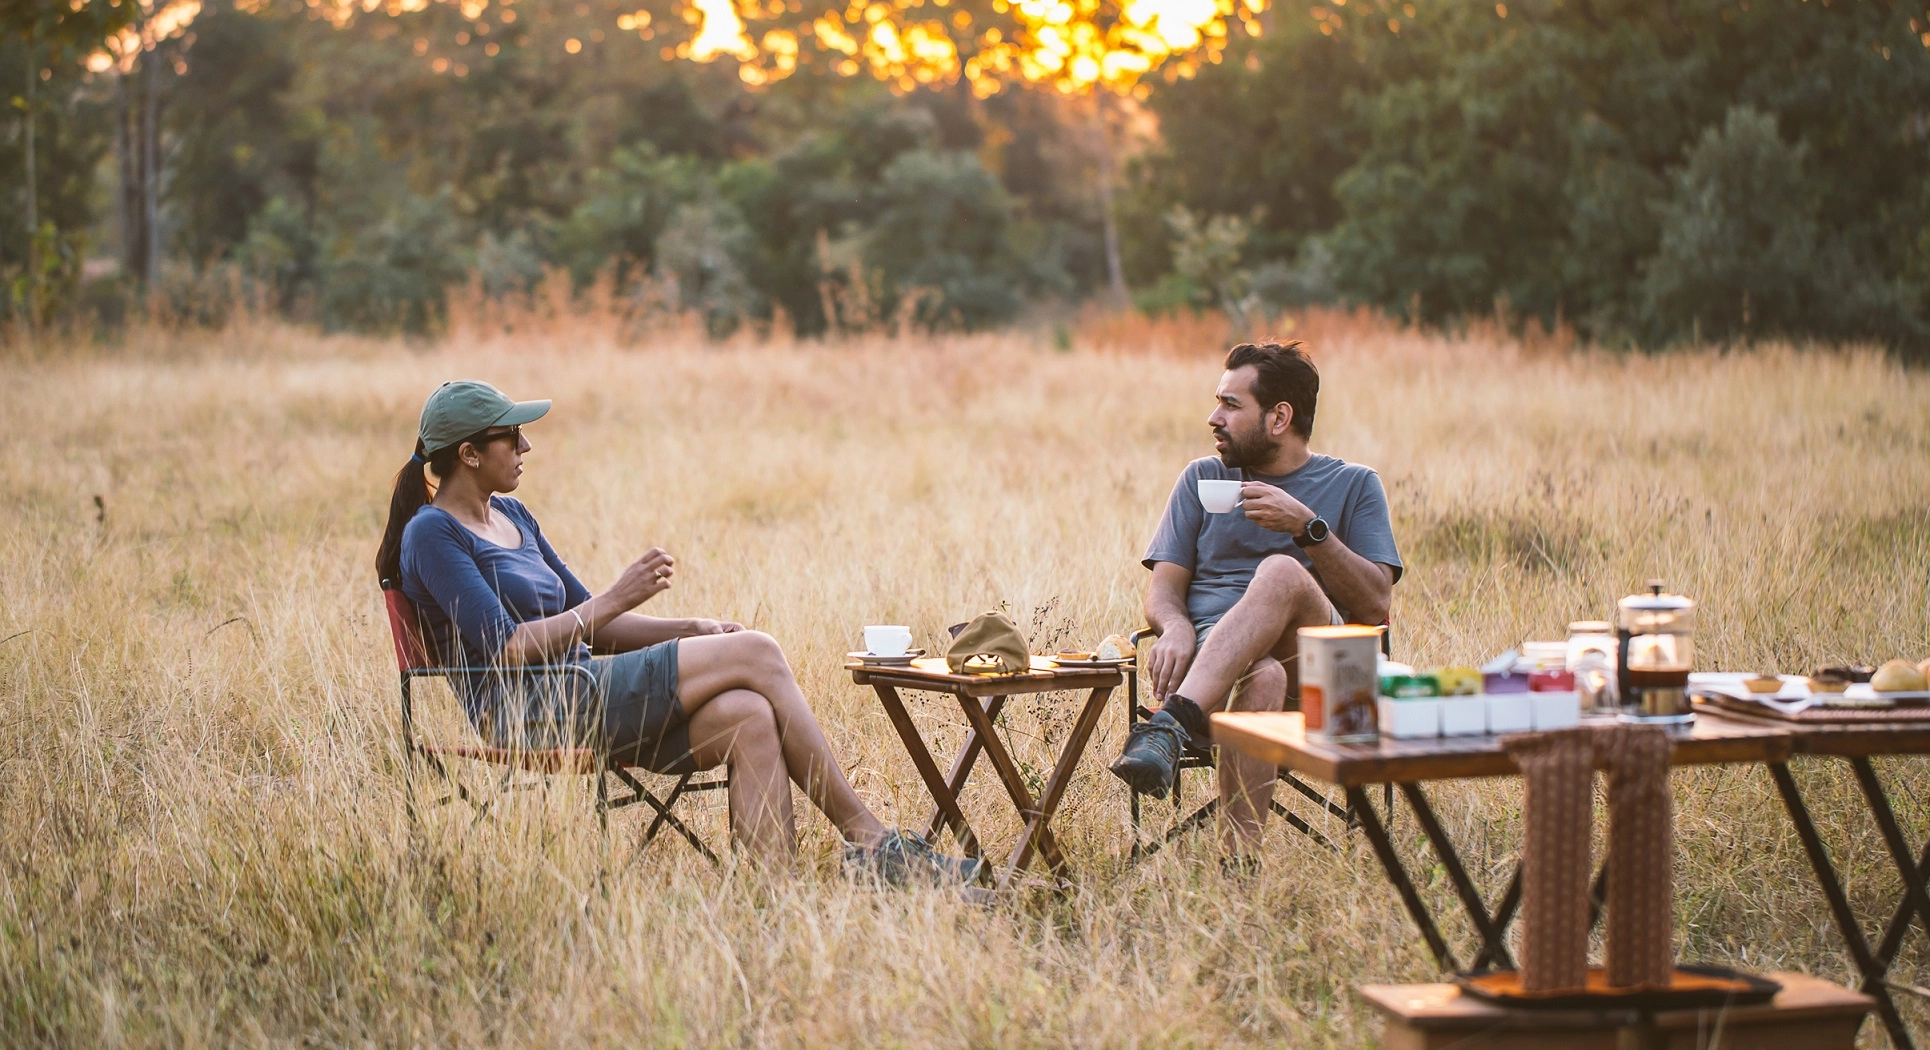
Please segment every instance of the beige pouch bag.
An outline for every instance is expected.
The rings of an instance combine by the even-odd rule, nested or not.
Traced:
[[[987,660],[995,663],[1000,674],[1028,673],[1031,666],[1028,642],[1011,619],[998,612],[988,612],[972,620],[956,637],[947,654],[947,664],[952,673],[965,673],[967,663],[977,657],[986,657],[972,669],[983,670]]]

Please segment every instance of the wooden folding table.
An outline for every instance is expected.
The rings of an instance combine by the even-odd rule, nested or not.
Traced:
[[[997,877],[1003,890],[1037,854],[1056,878],[1064,880],[1069,868],[1049,826],[1113,690],[1124,681],[1120,668],[1069,668],[999,676],[953,674],[927,663],[922,667],[876,667],[856,662],[846,663],[856,684],[872,686],[935,802],[927,838],[949,826],[964,853],[983,858],[981,847],[957,799],[981,753],[990,760],[1025,829]],[[1014,759],[994,729],[994,721],[1010,697],[1060,691],[1087,693],[1040,798],[1033,798]],[[903,690],[943,693],[955,697],[971,731],[953,762],[949,775],[942,774],[898,693]]]
[[[1455,956],[1423,902],[1378,815],[1367,803],[1365,785],[1394,783],[1414,812],[1482,942],[1471,968],[1514,965],[1503,941],[1520,903],[1521,885],[1518,866],[1497,908],[1491,912],[1465,869],[1455,847],[1421,788],[1424,781],[1518,775],[1519,771],[1495,735],[1379,741],[1367,744],[1336,744],[1307,737],[1300,713],[1235,712],[1212,715],[1215,743],[1342,788],[1386,874],[1440,966],[1447,972],[1459,969]],[[1671,765],[1782,762],[1792,753],[1793,741],[1786,729],[1738,720],[1699,716],[1692,726],[1672,730]],[[1593,898],[1602,900],[1607,866],[1596,875]]]

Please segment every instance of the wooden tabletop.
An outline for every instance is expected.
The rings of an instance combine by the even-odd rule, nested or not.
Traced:
[[[1085,690],[1117,687],[1124,681],[1120,667],[1065,668],[1014,675],[965,675],[914,667],[869,667],[851,660],[844,665],[858,685],[880,685],[974,697],[1007,696],[1053,691]]]
[[[1491,735],[1398,740],[1386,738],[1367,744],[1338,744],[1307,738],[1301,713],[1234,712],[1212,715],[1214,742],[1293,771],[1341,786],[1516,775],[1518,770],[1501,746],[1502,737]],[[1684,765],[1785,761],[1795,752],[1797,742],[1787,726],[1699,712],[1692,726],[1669,729],[1674,742],[1670,763]]]
[[[1565,1028],[1587,1029],[1628,1023],[1631,1011],[1619,1009],[1557,1011],[1508,1009],[1466,994],[1453,984],[1367,985],[1361,986],[1358,993],[1389,1017],[1398,1019],[1415,1028],[1477,1033],[1470,1046],[1507,1029],[1534,1028],[1544,1033]],[[1815,977],[1787,972],[1770,972],[1767,976],[1783,987],[1770,1003],[1722,1009],[1726,1022],[1788,1023],[1829,1018],[1859,1019],[1874,1007],[1872,998]],[[1709,1028],[1707,1011],[1690,1009],[1658,1012],[1647,1015],[1648,1022],[1663,1030]],[[1743,1045],[1806,1046],[1798,1040],[1768,1043],[1744,1039]]]

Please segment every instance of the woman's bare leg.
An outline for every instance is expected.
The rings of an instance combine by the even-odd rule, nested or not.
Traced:
[[[770,705],[762,696],[742,689],[725,691],[702,704],[688,719],[692,754],[699,766],[707,769],[721,762],[729,765],[729,796],[733,834],[740,848],[757,860],[775,865],[789,863],[795,855],[796,836],[789,782]]]
[[[774,638],[760,632],[746,632],[685,638],[679,644],[679,696],[687,715],[693,718],[715,698],[732,690],[746,690],[765,699],[773,716],[784,765],[789,775],[850,843],[871,848],[884,840],[887,830],[856,794],[843,772]]]

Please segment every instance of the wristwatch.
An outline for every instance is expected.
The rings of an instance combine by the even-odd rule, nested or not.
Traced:
[[[1301,534],[1293,537],[1293,541],[1297,547],[1305,548],[1317,545],[1327,539],[1330,534],[1330,528],[1323,518],[1316,516],[1307,525]]]

